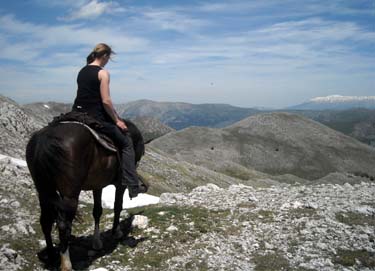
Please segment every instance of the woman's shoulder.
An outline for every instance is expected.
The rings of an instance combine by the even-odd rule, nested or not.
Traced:
[[[103,68],[101,68],[101,70],[99,72],[100,74],[109,75],[109,71]]]
[[[110,75],[108,71],[103,68],[99,71],[98,75],[99,79],[100,80],[105,79],[109,80]]]

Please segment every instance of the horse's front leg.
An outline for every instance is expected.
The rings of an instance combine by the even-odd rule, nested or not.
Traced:
[[[120,218],[120,214],[122,210],[123,201],[123,197],[126,187],[122,185],[118,184],[120,185],[116,185],[116,190],[114,208],[114,218],[112,230],[112,233],[115,239],[121,239],[123,236],[123,234],[121,230],[119,222]]]
[[[102,193],[102,189],[98,189],[100,190],[94,190],[93,192],[94,202],[93,215],[95,223],[95,226],[92,245],[94,250],[101,250],[103,246],[103,244],[100,238],[100,227],[99,229],[100,218],[102,214],[102,205],[101,201]]]

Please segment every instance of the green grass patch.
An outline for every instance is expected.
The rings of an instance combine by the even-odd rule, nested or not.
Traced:
[[[256,206],[256,204],[252,202],[242,202],[237,205],[238,208],[249,209],[254,209]]]
[[[333,260],[334,263],[339,264],[345,266],[353,266],[356,264],[356,260],[360,262],[362,266],[370,268],[375,268],[375,253],[364,250],[338,250],[336,256]]]
[[[189,246],[198,238],[203,234],[210,232],[217,232],[223,234],[236,234],[235,230],[227,227],[230,214],[230,211],[216,211],[195,207],[161,206],[155,206],[141,207],[128,210],[131,215],[139,214],[148,217],[149,221],[148,229],[152,228],[156,229],[158,233],[134,228],[132,234],[138,238],[141,237],[149,241],[138,244],[142,247],[133,254],[127,264],[136,270],[162,270],[167,268],[166,261],[174,256],[185,255],[184,245]],[[207,266],[205,262],[198,259],[179,266],[183,269],[206,270]],[[166,230],[172,225],[178,228],[175,232]]]
[[[221,173],[225,175],[239,179],[245,181],[251,179],[252,176],[253,178],[253,175],[248,172],[244,170],[242,170],[238,168],[225,168],[221,170],[218,171]]]
[[[364,225],[375,226],[375,216],[372,216],[354,212],[340,212],[335,214],[336,218],[339,222],[352,226],[353,225]]]
[[[317,211],[316,209],[308,208],[296,208],[289,210],[288,214],[291,219],[299,219],[304,217],[315,218],[313,219],[318,219],[321,218],[317,215]]]
[[[288,260],[278,253],[268,253],[270,254],[260,255],[254,255],[253,260],[256,266],[255,266],[254,270],[257,271],[276,271],[291,270]]]
[[[224,221],[228,220],[230,212],[226,210],[216,211],[195,207],[183,207],[173,206],[161,207],[157,206],[151,207],[149,206],[145,208],[135,208],[128,210],[130,214],[140,214],[148,217],[150,221],[150,227],[157,227],[162,233],[172,224],[179,228],[178,235],[186,231],[193,231],[201,233],[216,231],[220,231]]]
[[[272,223],[274,220],[274,215],[275,215],[273,211],[265,210],[258,210],[260,211],[253,212],[249,212],[243,213],[239,215],[238,216],[239,221],[243,222],[244,221],[254,221],[264,223]]]

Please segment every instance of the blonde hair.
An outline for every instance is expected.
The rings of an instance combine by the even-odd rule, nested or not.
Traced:
[[[107,55],[110,57],[115,53],[111,48],[111,47],[104,43],[100,43],[96,45],[93,50],[87,57],[87,64],[89,64],[93,62],[96,58],[99,58],[105,55]]]

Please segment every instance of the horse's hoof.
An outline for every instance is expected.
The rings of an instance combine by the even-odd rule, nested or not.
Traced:
[[[54,247],[51,249],[46,248],[41,251],[37,253],[37,255],[40,261],[42,261],[45,265],[47,269],[53,269],[54,267],[58,267],[60,260],[59,250]]]
[[[94,239],[92,246],[94,250],[101,250],[103,247],[103,243],[100,239],[96,239],[95,241]]]

